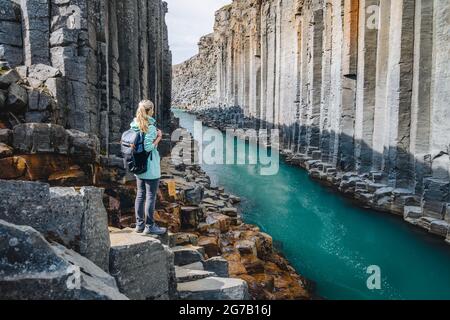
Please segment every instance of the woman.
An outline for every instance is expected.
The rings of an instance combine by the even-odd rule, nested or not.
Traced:
[[[130,126],[134,130],[145,134],[144,147],[147,152],[151,152],[151,156],[148,157],[147,170],[144,174],[135,175],[137,180],[137,194],[135,203],[136,223],[136,227],[135,232],[147,235],[153,234],[158,235],[164,234],[167,230],[156,225],[153,216],[155,208],[156,198],[159,185],[159,180],[161,176],[160,169],[160,156],[157,147],[162,138],[162,132],[156,128],[155,124],[154,113],[154,104],[148,100],[142,100],[139,104],[135,119]]]

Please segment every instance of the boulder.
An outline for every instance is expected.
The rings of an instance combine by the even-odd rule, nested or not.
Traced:
[[[174,254],[174,261],[175,265],[179,266],[183,266],[197,262],[199,262],[203,261],[204,255],[204,249],[200,247],[190,246],[177,246],[179,247],[175,247],[171,248],[171,249]]]
[[[194,270],[176,266],[175,269],[177,283],[181,283],[203,279],[209,277],[215,276],[217,275],[213,272],[200,270]]]
[[[12,156],[13,152],[13,148],[5,144],[0,142],[0,159]]]
[[[74,157],[85,163],[98,162],[98,157],[100,153],[100,143],[98,137],[84,133],[80,131],[74,130],[67,130],[69,146],[69,154]]]
[[[225,233],[229,231],[231,225],[231,221],[230,217],[227,216],[222,214],[216,213],[211,213],[213,214],[209,214],[206,218],[206,223],[210,228],[214,228],[215,229],[220,230],[220,232]]]
[[[198,242],[198,236],[195,234],[191,233],[187,233],[179,232],[181,233],[177,233],[171,234],[169,236],[169,241],[170,247],[180,246],[187,245],[192,245],[197,246]]]
[[[216,236],[201,236],[198,240],[198,246],[203,247],[207,256],[210,257],[214,257],[220,255],[219,238]]]
[[[229,277],[229,266],[228,261],[224,258],[220,256],[216,257],[213,257],[204,261],[203,264],[205,270],[213,272],[218,276],[221,277],[225,277],[225,278]]]
[[[75,252],[57,244],[49,244],[41,234],[31,227],[14,225],[0,220],[0,288],[0,299],[29,300],[70,300],[75,299],[124,300],[128,298],[120,293],[113,277],[102,270],[93,263]]]
[[[109,238],[107,220],[107,213],[103,205],[103,190],[92,187],[86,187],[77,192],[74,188],[49,188],[48,184],[33,182],[0,180],[0,193],[2,197],[0,204],[0,218],[14,224],[28,225],[39,231],[47,238],[58,242],[78,252],[92,261],[104,270],[108,270],[109,248]]]
[[[405,206],[404,209],[404,219],[417,219],[421,217],[422,217],[422,208],[417,206]]]
[[[246,240],[241,240],[237,242],[236,241],[235,248],[238,250],[241,255],[245,255],[247,254],[255,256],[257,256],[257,251],[256,244],[254,241]]]
[[[441,220],[436,220],[431,222],[429,232],[443,237],[446,237],[450,229],[450,225],[448,222]]]
[[[7,179],[5,180],[16,179],[21,178],[25,176],[27,170],[27,166],[26,161],[23,157],[6,157],[8,158],[0,159],[0,168],[2,169],[0,172],[0,179]]]
[[[34,82],[36,84],[32,87],[37,87],[43,84],[43,82],[44,82],[50,78],[60,77],[62,75],[60,71],[60,70],[48,65],[42,64],[33,64],[35,65],[31,65],[28,69],[28,79]]]
[[[192,206],[198,206],[202,202],[204,194],[204,188],[199,185],[194,186],[194,187],[184,190],[186,204]]]
[[[130,298],[138,300],[170,299],[175,298],[176,286],[175,271],[173,261],[174,257],[170,250],[159,241],[151,237],[147,237],[139,235],[128,230],[111,233],[110,272],[116,279],[120,291]]]
[[[238,209],[236,208],[231,207],[228,207],[220,209],[220,213],[233,218],[238,216]]]
[[[51,104],[51,101],[52,97],[45,93],[41,91],[37,90],[30,90],[28,94],[28,110],[33,111],[46,111]]]
[[[28,94],[26,90],[21,86],[15,83],[14,83],[10,85],[6,102],[6,109],[11,112],[16,113],[21,113],[25,112],[28,101]]]
[[[55,124],[33,123],[26,123],[15,126],[13,130],[13,144],[14,148],[24,153],[32,154],[37,153],[50,153],[67,154],[69,149],[67,132],[63,127]]]
[[[226,278],[212,277],[178,284],[178,288],[179,298],[182,300],[245,300],[249,299],[247,283],[243,280],[239,279]]]
[[[8,89],[10,86],[11,85],[19,81],[20,79],[20,77],[16,70],[12,69],[0,75],[0,89]]]
[[[0,129],[0,143],[5,143],[3,144],[11,145],[12,143],[12,130],[6,129]]]
[[[185,207],[181,207],[181,228],[184,230],[194,230],[198,228],[200,218],[202,214],[201,209],[200,207],[190,206],[183,206]]]
[[[6,105],[7,93],[5,90],[1,90],[0,88],[0,112],[2,112],[6,110],[4,109]]]

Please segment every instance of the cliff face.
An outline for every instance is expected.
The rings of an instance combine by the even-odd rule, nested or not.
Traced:
[[[198,65],[209,65],[215,70],[217,83],[211,82],[216,88],[185,88],[198,95],[190,98],[189,103],[200,101],[195,107],[214,106],[239,107],[244,117],[256,127],[275,127],[281,130],[283,147],[298,158],[319,160],[334,174],[334,167],[339,172],[353,172],[360,177],[421,196],[422,214],[439,219],[450,219],[448,211],[449,188],[450,102],[449,70],[450,58],[449,24],[450,14],[448,3],[442,1],[412,0],[237,0],[217,12],[213,43],[209,49],[217,59],[212,63],[199,55],[175,70],[188,70],[183,76],[195,73],[188,67]],[[175,88],[178,84],[179,72],[175,72]],[[184,92],[182,88],[176,88],[175,93]]]
[[[201,38],[199,42],[199,54],[195,56],[183,63],[173,66],[172,70],[173,76],[173,91],[172,93],[173,99],[172,103],[178,107],[189,108],[196,106],[203,106],[214,105],[217,101],[216,96],[217,92],[216,88],[217,84],[216,68],[217,62],[217,58],[214,43],[214,34],[210,34]]]
[[[12,81],[6,85],[19,83],[23,106],[20,110],[13,105],[2,105],[0,109],[0,119],[4,127],[11,127],[18,122],[39,122],[59,124],[67,129],[74,129],[97,136],[100,140],[101,149],[108,154],[118,153],[121,132],[127,128],[133,116],[138,102],[143,98],[155,101],[157,116],[160,126],[167,127],[170,118],[171,80],[171,55],[168,45],[167,29],[165,23],[166,3],[159,0],[144,1],[68,0],[20,1],[0,0],[0,65],[16,68],[20,81]],[[53,101],[35,108],[35,102],[44,99]],[[11,90],[4,85],[2,94],[8,96]]]

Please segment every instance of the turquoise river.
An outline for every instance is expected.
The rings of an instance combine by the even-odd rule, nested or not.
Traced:
[[[281,160],[278,174],[271,176],[261,176],[256,165],[201,165],[210,176],[213,184],[222,186],[229,192],[239,196],[243,199],[241,206],[244,221],[256,225],[272,236],[277,247],[288,259],[298,272],[316,283],[317,294],[327,299],[450,299],[450,247],[444,241],[406,223],[399,217],[359,208],[338,194],[309,179],[306,171],[288,165]],[[381,281],[381,289],[370,290],[367,286],[368,275],[367,268],[374,265],[380,267]],[[181,126],[192,132],[195,116],[174,109],[175,115],[179,118]],[[245,143],[249,155],[256,154],[257,150],[254,145]]]

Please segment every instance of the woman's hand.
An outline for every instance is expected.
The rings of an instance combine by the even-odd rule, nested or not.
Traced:
[[[162,131],[158,129],[157,132],[157,137],[153,143],[155,147],[157,147],[162,139]]]

